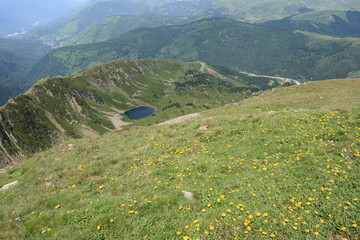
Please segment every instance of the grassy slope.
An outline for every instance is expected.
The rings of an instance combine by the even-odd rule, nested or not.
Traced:
[[[182,26],[167,26],[151,29],[141,29],[135,30],[105,42],[60,48],[51,52],[34,67],[29,77],[35,79],[45,76],[67,75],[81,71],[102,62],[106,62],[115,59],[154,58],[170,58],[185,61],[199,60],[231,68],[236,68],[250,72],[289,77],[297,79],[324,79],[346,77],[348,73],[359,69],[360,49],[355,40],[350,39],[344,42],[342,38],[326,39],[300,34],[290,27],[267,27],[248,24],[226,19],[209,19]]]
[[[276,89],[242,102],[204,112],[195,119],[177,125],[142,127],[133,127],[105,135],[95,140],[69,141],[46,152],[37,154],[25,162],[13,166],[0,175],[0,185],[19,179],[19,185],[8,191],[0,192],[2,209],[0,216],[1,237],[5,239],[160,239],[247,239],[359,239],[359,212],[360,145],[359,79],[345,79],[310,83],[299,86]],[[196,197],[194,201],[187,200],[181,195],[181,190],[192,191]],[[210,125],[209,130],[198,130],[199,125]]]

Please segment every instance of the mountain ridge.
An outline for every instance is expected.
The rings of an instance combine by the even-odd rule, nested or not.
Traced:
[[[236,1],[222,0],[203,0],[201,1],[160,1],[156,2],[142,1],[94,1],[86,4],[69,14],[56,24],[53,24],[26,34],[25,38],[33,38],[41,40],[56,47],[63,46],[76,43],[75,39],[82,31],[91,29],[91,24],[100,24],[107,18],[121,15],[126,16],[137,16],[143,14],[151,13],[160,14],[170,18],[184,17],[198,19],[202,19],[212,17],[223,17],[241,21],[252,22],[258,22],[281,19],[308,12],[326,10],[360,10],[360,6],[355,1],[348,4],[349,7],[340,2],[334,2],[330,4],[326,4],[322,1],[302,3],[297,2],[273,0],[265,2],[263,1],[254,1],[240,4]],[[135,25],[130,22],[128,26],[123,27],[127,29]],[[149,26],[149,23],[142,25]],[[129,23],[124,22],[125,26]],[[152,25],[157,27],[157,24]],[[152,19],[146,20],[151,21]]]
[[[280,20],[269,21],[261,24],[269,26],[292,26],[298,30],[302,30],[316,33],[320,34],[333,36],[340,37],[359,37],[360,23],[360,11],[338,11],[325,10],[323,11],[311,12],[288,17]]]
[[[8,164],[15,157],[44,150],[67,138],[78,138],[84,136],[95,136],[115,129],[123,118],[122,114],[125,110],[142,105],[155,106],[158,110],[155,116],[146,119],[142,124],[150,124],[188,113],[196,112],[242,99],[261,89],[242,75],[215,70],[203,63],[185,63],[169,60],[145,59],[127,61],[119,60],[95,67],[82,73],[66,77],[59,77],[43,79],[38,82],[25,93],[11,100],[0,109],[0,136],[2,140],[0,151],[3,160],[2,165]]]

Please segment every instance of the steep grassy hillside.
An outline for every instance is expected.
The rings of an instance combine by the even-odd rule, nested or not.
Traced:
[[[157,109],[157,114],[146,120],[147,124],[151,124],[177,116],[219,106],[229,102],[239,101],[259,90],[263,87],[235,73],[225,72],[211,68],[204,63],[184,63],[167,60],[153,60],[116,61],[93,68],[81,74],[60,78],[43,79],[25,93],[8,102],[0,111],[0,165],[6,164],[16,156],[31,153],[48,148],[62,140],[69,137],[96,136],[102,133],[116,129],[123,122],[122,113],[131,108],[143,105],[150,105]]]
[[[134,30],[119,37],[105,42],[60,48],[52,51],[35,66],[29,78],[33,79],[48,76],[66,75],[76,73],[100,63],[109,61],[113,59],[155,58],[169,58],[184,61],[190,61],[199,60],[230,68],[269,75],[274,75],[306,80],[316,80],[343,77],[347,77],[350,72],[357,71],[360,67],[360,53],[359,38],[329,38],[306,34],[287,27],[271,27],[254,25],[220,18],[218,19],[208,19],[185,25],[177,26],[166,26],[150,29],[151,28]]]
[[[17,95],[24,91],[31,86],[33,82],[29,82],[25,77],[28,73],[30,69],[34,66],[36,62],[40,60],[50,49],[49,47],[44,45],[39,42],[24,40],[0,39],[0,106],[4,104],[8,99]]]
[[[86,139],[69,141],[50,150],[39,154],[0,173],[0,186],[16,180],[19,184],[9,190],[0,192],[2,209],[0,216],[1,237],[7,239],[236,239],[359,239],[359,215],[360,140],[360,79],[343,79],[309,83],[304,85],[277,89],[239,103],[203,112],[198,117],[179,124],[130,128],[106,134],[95,140]],[[182,191],[193,192],[193,199],[183,197]]]

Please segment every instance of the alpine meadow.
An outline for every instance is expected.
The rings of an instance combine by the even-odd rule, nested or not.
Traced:
[[[0,2],[0,240],[18,239],[137,240],[240,240],[360,240],[360,3],[356,0],[252,0],[69,0],[48,2],[41,0],[33,0],[31,4],[23,0],[5,1]]]

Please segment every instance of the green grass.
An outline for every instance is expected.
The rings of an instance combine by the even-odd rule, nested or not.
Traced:
[[[360,117],[359,80],[346,79],[312,83],[273,90],[239,103],[203,112],[197,117],[180,124],[148,127],[131,126],[120,131],[105,134],[95,140],[85,139],[68,141],[48,151],[37,154],[25,161],[8,168],[0,176],[0,186],[19,179],[19,184],[11,189],[1,192],[0,238],[7,239],[346,239],[359,239],[360,205],[359,201],[360,157]],[[182,190],[193,192],[195,201],[188,200],[181,195]],[[198,127],[206,123],[211,127],[207,130],[199,130]]]

